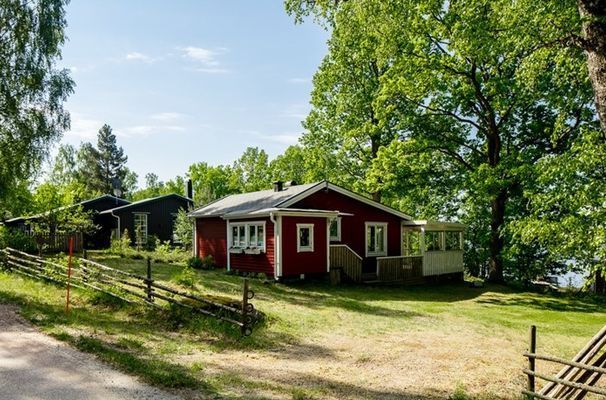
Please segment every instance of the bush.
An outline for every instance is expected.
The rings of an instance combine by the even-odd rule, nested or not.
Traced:
[[[199,258],[194,256],[194,257],[189,258],[187,262],[187,266],[194,269],[202,269],[203,267],[203,261]]]
[[[209,256],[204,257],[201,259],[202,263],[202,269],[208,270],[210,269],[214,269],[216,265],[215,262],[215,261],[212,255],[207,255]]]
[[[10,247],[12,248],[30,253],[34,253],[37,252],[37,246],[36,242],[34,238],[19,230],[4,227],[0,227],[0,248]]]
[[[155,251],[157,246],[160,242],[160,241],[156,235],[148,235],[146,241],[144,248],[148,251]]]
[[[185,268],[185,269],[174,277],[173,280],[180,285],[192,288],[195,286],[196,278],[197,278],[195,272],[190,268]]]

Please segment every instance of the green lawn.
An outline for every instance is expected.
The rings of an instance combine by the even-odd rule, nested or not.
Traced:
[[[251,302],[267,316],[251,337],[241,338],[236,329],[208,318],[192,317],[185,312],[171,313],[118,304],[106,298],[75,290],[72,313],[64,315],[64,289],[0,272],[0,300],[21,303],[23,315],[45,331],[155,384],[177,388],[186,398],[238,398],[333,399],[402,398],[438,399],[452,396],[459,398],[517,398],[524,381],[520,371],[524,366],[523,352],[527,344],[528,325],[537,324],[539,351],[570,358],[606,322],[605,304],[587,299],[519,292],[499,286],[474,289],[459,285],[407,287],[330,286],[322,283],[266,284],[259,280],[250,281],[257,295]],[[238,298],[241,288],[241,278],[216,271],[196,271],[194,289],[204,293]],[[125,260],[93,253],[92,258],[111,266],[141,274],[145,271],[145,260]],[[183,276],[183,267],[166,264],[153,264],[153,278],[174,283]]]

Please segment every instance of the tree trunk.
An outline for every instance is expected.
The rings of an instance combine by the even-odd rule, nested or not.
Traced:
[[[595,275],[594,290],[596,294],[602,295],[606,294],[606,280],[604,276],[604,272],[599,268],[595,271]]]
[[[376,136],[372,136],[371,139],[371,160],[375,160],[377,158],[380,145],[380,140],[381,139]],[[373,191],[372,196],[373,200],[379,202],[381,201],[381,192],[382,191],[378,190],[374,192]],[[375,123],[375,121],[373,118],[373,123]]]
[[[497,195],[493,200],[491,206],[491,228],[489,248],[490,252],[489,269],[488,281],[495,283],[504,283],[502,252],[504,247],[504,241],[501,233],[501,229],[504,224],[505,211],[505,207],[508,195],[506,189],[501,189]]]
[[[584,48],[587,54],[587,59],[589,74],[594,93],[596,108],[600,122],[604,137],[606,138],[606,0],[578,0],[579,13],[583,21],[582,33],[585,40]]]

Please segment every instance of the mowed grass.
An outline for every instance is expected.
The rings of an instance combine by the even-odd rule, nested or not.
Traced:
[[[474,289],[461,285],[402,287],[332,286],[323,283],[265,284],[259,280],[250,280],[256,295],[252,302],[266,317],[250,338],[241,338],[237,329],[209,318],[191,316],[184,310],[160,311],[118,303],[105,297],[78,290],[74,290],[72,312],[64,314],[65,288],[0,272],[0,300],[20,304],[24,316],[45,331],[151,383],[178,390],[185,398],[211,398],[358,399],[518,398],[524,381],[521,371],[525,363],[522,353],[526,349],[528,326],[534,324],[538,326],[540,351],[563,357],[572,357],[606,322],[606,305],[594,299],[520,292],[500,285]],[[195,271],[194,290],[209,294],[240,298],[242,278],[215,271]],[[144,275],[146,260],[125,260],[101,254],[93,254],[92,258],[107,265]],[[153,264],[153,278],[175,284],[185,267],[166,264]]]

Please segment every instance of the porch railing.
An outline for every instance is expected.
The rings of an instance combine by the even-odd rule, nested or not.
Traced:
[[[386,257],[377,257],[377,280],[384,282],[405,282],[414,279],[423,277],[423,256],[390,256]]]
[[[347,245],[341,244],[343,245],[330,245],[330,265],[331,269],[337,268],[341,268],[345,277],[349,280],[358,283],[362,281],[362,257],[359,255]]]

